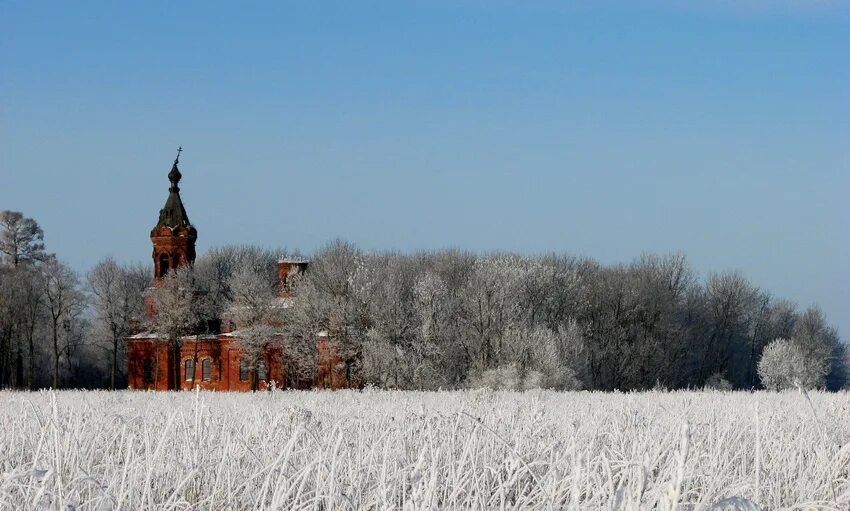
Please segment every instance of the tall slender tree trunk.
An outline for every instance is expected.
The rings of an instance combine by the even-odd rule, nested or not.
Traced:
[[[60,369],[59,356],[58,328],[58,321],[54,318],[52,336],[53,342],[54,365],[53,378],[53,389],[59,389],[59,373]]]
[[[754,332],[751,341],[749,360],[747,372],[747,378],[751,389],[755,386],[755,381],[756,363],[755,359],[756,347],[756,342],[758,331],[758,325],[754,328]]]
[[[72,386],[79,383],[75,383],[74,379],[77,374],[77,372],[74,367],[74,359],[70,350],[70,349],[66,351],[66,362],[67,370],[70,380]]]
[[[24,384],[24,372],[23,349],[22,342],[18,342],[16,349],[15,374],[15,388],[23,388]]]
[[[195,376],[197,372],[198,364],[199,348],[197,336],[194,342],[193,357],[193,368],[191,378],[191,387],[194,391],[196,380]]]
[[[258,385],[258,361],[259,357],[254,353],[252,356],[252,362],[250,366],[251,368],[251,390],[256,392]]]
[[[110,386],[111,390],[115,390],[116,386],[116,378],[118,359],[117,348],[118,350],[118,338],[113,332],[113,341],[112,360],[111,377]]]
[[[7,381],[7,368],[8,364],[10,347],[13,331],[13,327],[9,326],[0,338],[0,388],[6,387]]]
[[[28,349],[29,355],[28,364],[29,366],[28,371],[27,382],[27,386],[29,390],[33,390],[34,388],[33,380],[34,376],[34,333],[31,328],[28,338]]]

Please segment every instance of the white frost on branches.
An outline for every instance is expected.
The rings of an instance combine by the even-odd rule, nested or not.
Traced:
[[[764,350],[758,365],[758,372],[764,386],[771,390],[781,390],[799,387],[810,389],[822,387],[828,368],[828,363],[825,358],[808,355],[804,349],[796,342],[792,340],[779,338],[769,344]]]

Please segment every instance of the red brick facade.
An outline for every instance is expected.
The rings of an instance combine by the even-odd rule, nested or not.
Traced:
[[[251,391],[253,371],[248,365],[237,339],[226,334],[215,336],[192,336],[184,339],[181,348],[179,389],[188,390],[196,386],[204,390],[237,391]],[[143,335],[131,339],[128,351],[128,384],[131,389],[154,390],[174,390],[173,353],[167,342],[156,338],[147,338]],[[257,388],[261,390],[269,388],[272,384],[281,388],[300,388],[309,387],[311,382],[288,381],[283,373],[283,362],[281,353],[270,350],[263,354],[263,361],[268,372],[263,379],[258,376]]]
[[[346,367],[342,359],[330,344],[327,337],[320,334],[317,342],[318,364],[315,380],[315,386],[318,388],[329,388],[333,389],[348,388],[353,385],[346,373]]]
[[[197,386],[204,390],[235,391],[251,391],[253,371],[240,347],[238,337],[230,334],[187,336],[181,344],[179,389],[188,390]],[[258,373],[257,390],[264,390],[271,387],[304,389],[315,388],[339,389],[352,387],[345,373],[345,366],[325,337],[317,336],[318,357],[316,375],[313,381],[298,380],[285,374],[285,353],[272,349],[267,350],[261,355],[266,371],[265,377]],[[168,342],[151,334],[141,333],[128,339],[128,385],[130,389],[149,390],[174,390],[174,353]],[[191,367],[194,367],[194,381],[192,375]]]
[[[151,238],[153,245],[154,274],[156,278],[162,278],[169,269],[194,263],[195,257],[195,242],[197,238],[197,233],[193,227],[188,228],[183,226],[173,228],[166,226],[157,226],[151,232]]]
[[[142,332],[128,338],[128,385],[130,389],[151,390],[191,389],[196,386],[206,390],[233,391],[252,391],[253,370],[240,346],[237,332],[225,332],[214,335],[187,336],[181,341],[179,361],[168,341],[148,332]],[[168,199],[160,214],[159,221],[150,234],[153,246],[154,286],[171,269],[194,263],[197,232],[189,222],[179,194],[180,173],[176,161],[168,177],[171,182]],[[277,349],[269,348],[262,355],[257,374],[257,389],[280,388],[346,388],[352,386],[352,379],[346,373],[344,365],[325,335],[317,333],[317,366],[314,381],[303,381],[288,377],[286,373],[286,354]],[[279,288],[281,297],[291,298],[289,292],[289,280],[293,274],[307,269],[307,262],[283,260],[278,263]],[[146,313],[150,316],[156,313],[151,302],[146,299]],[[179,364],[179,381],[174,381],[174,364]]]

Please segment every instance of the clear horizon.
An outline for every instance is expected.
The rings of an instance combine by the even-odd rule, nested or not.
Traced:
[[[369,250],[458,248],[472,251],[561,252],[596,258],[604,263],[628,262],[645,252],[682,251],[703,278],[713,271],[738,270],[756,285],[803,307],[818,303],[847,343],[850,338],[850,205],[850,65],[850,6],[829,2],[714,2],[686,8],[673,2],[575,4],[465,1],[457,2],[282,4],[231,5],[215,2],[120,4],[93,2],[78,4],[3,3],[0,7],[0,209],[19,210],[43,226],[47,248],[82,273],[108,254],[122,261],[150,261],[150,231],[167,196],[167,177],[178,146],[183,146],[181,192],[189,217],[199,231],[198,254],[214,246],[247,243],[310,253],[338,236]]]

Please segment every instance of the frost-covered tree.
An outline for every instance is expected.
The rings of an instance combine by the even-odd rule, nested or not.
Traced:
[[[233,292],[230,286],[233,276],[239,269],[250,268],[258,272],[267,272],[274,273],[278,259],[284,252],[250,245],[235,245],[214,248],[200,256],[193,265],[196,285],[204,294],[203,308],[200,312],[206,324],[207,329],[212,332],[217,331],[219,327],[218,323],[234,299]]]
[[[318,360],[317,345],[318,334],[327,326],[326,315],[323,308],[324,304],[323,295],[304,274],[288,275],[287,280],[295,295],[289,304],[282,310],[283,322],[282,330],[284,334],[282,339],[284,354],[283,367],[286,373],[287,380],[291,386],[298,387],[311,385],[315,378]]]
[[[11,385],[18,387],[31,386],[36,331],[45,321],[42,308],[43,287],[40,270],[36,266],[47,258],[43,242],[44,233],[35,220],[25,217],[18,211],[0,211],[0,386]],[[26,365],[29,369],[24,377]]]
[[[201,312],[203,308],[202,297],[197,287],[191,266],[183,266],[169,271],[161,280],[159,284],[150,290],[154,310],[154,314],[149,319],[149,326],[153,331],[166,338],[171,348],[175,360],[180,360],[183,337],[192,333],[197,328],[202,316]],[[173,371],[173,379],[176,391],[180,389],[180,364],[174,364]]]
[[[488,374],[515,372],[522,382],[527,374],[555,374],[557,365],[544,368],[550,362],[569,368],[586,389],[649,389],[659,385],[669,388],[704,385],[712,375],[719,374],[737,388],[754,386],[757,362],[767,342],[778,337],[800,338],[800,344],[834,348],[837,337],[818,314],[798,314],[794,305],[752,286],[740,273],[716,273],[700,283],[681,254],[645,255],[628,264],[603,265],[591,260],[556,255],[533,257],[511,254],[476,255],[452,250],[406,254],[390,253],[363,253],[340,241],[333,250],[326,249],[317,255],[293,305],[294,324],[309,325],[303,332],[330,331],[331,319],[355,327],[344,331],[351,347],[360,346],[365,380],[379,385],[403,388],[461,387]],[[570,350],[558,349],[559,357],[544,355],[551,352],[549,339],[558,344],[568,337]]]
[[[141,265],[121,266],[112,257],[107,257],[96,264],[87,275],[96,320],[101,329],[107,334],[110,356],[110,388],[115,389],[119,371],[119,353],[125,348],[124,344],[131,333],[133,321],[139,321],[144,315],[144,306],[143,295],[150,283],[149,270]]]
[[[70,364],[70,354],[80,341],[79,331],[75,330],[76,322],[85,307],[85,296],[80,288],[80,282],[77,273],[56,258],[52,257],[44,265],[43,272],[45,284],[45,305],[49,315],[51,338],[51,349],[53,357],[53,374],[52,387],[57,390],[60,386],[60,358],[64,352],[68,356]]]
[[[629,388],[648,388],[659,383],[676,386],[681,380],[680,370],[687,357],[687,350],[681,341],[688,328],[679,321],[677,315],[687,294],[694,284],[695,279],[684,255],[680,253],[663,255],[644,254],[626,268],[628,286],[633,289],[634,307],[630,318],[628,350],[631,366],[622,371]]]
[[[27,358],[27,365],[26,388],[34,390],[35,372],[36,346],[40,339],[39,332],[43,331],[47,318],[45,306],[46,298],[46,283],[42,269],[33,267],[21,268],[17,268],[21,274],[17,281],[19,287],[20,309],[20,326],[22,336],[26,344]]]
[[[734,375],[730,369],[735,361],[745,360],[750,351],[753,310],[758,307],[759,290],[750,284],[744,276],[736,272],[724,272],[711,275],[705,287],[705,312],[706,328],[699,352],[700,360],[699,368],[701,377],[705,381],[712,373],[725,372],[736,384],[746,380],[747,366],[734,365]]]
[[[490,374],[515,372],[522,383],[527,373],[533,375],[555,374],[559,364],[572,370],[585,389],[647,389],[661,385],[668,388],[704,385],[711,375],[721,374],[735,387],[752,387],[756,377],[755,363],[770,338],[796,336],[800,319],[794,305],[757,289],[738,273],[715,273],[704,283],[697,280],[682,254],[645,255],[628,264],[603,265],[591,260],[556,255],[533,257],[510,254],[478,255],[450,250],[411,254],[360,252],[348,244],[338,242],[317,255],[300,288],[292,309],[293,325],[310,325],[301,332],[329,331],[333,316],[339,324],[358,325],[343,336],[361,349],[364,379],[377,385],[404,388],[461,387]],[[809,321],[819,340],[834,338],[825,324]],[[559,356],[551,356],[551,340],[571,348],[558,347]]]
[[[293,291],[295,295],[292,306],[286,309],[284,326],[288,339],[295,345],[286,353],[296,353],[300,359],[306,359],[315,347],[319,333],[326,333],[331,346],[341,359],[342,368],[349,384],[356,384],[362,380],[362,350],[370,325],[367,305],[364,299],[368,292],[369,280],[361,251],[349,243],[337,240],[322,249],[311,263],[309,270],[306,274],[293,280]],[[299,364],[298,371],[303,378],[315,368],[314,364]]]
[[[273,266],[270,271],[269,266],[243,266],[233,273],[228,284],[232,297],[230,306],[225,315],[236,324],[240,347],[247,357],[251,376],[251,388],[256,391],[258,383],[259,364],[266,363],[263,358],[269,348],[279,336],[276,331],[281,323],[280,313],[282,304],[277,295],[277,277]]]
[[[19,385],[18,377],[23,368],[21,357],[21,346],[20,339],[22,303],[23,303],[22,288],[24,281],[24,276],[18,267],[0,266],[0,387],[11,385],[15,386]]]
[[[585,294],[586,304],[579,319],[585,327],[585,335],[589,346],[590,354],[588,367],[590,384],[593,388],[608,390],[629,388],[634,385],[633,371],[637,370],[632,361],[638,354],[639,345],[634,341],[636,321],[639,306],[638,297],[627,267],[622,264],[610,267],[598,267],[589,275]]]
[[[844,375],[841,374],[844,370],[840,363],[840,359],[835,356],[840,354],[841,342],[836,329],[828,324],[823,312],[817,307],[810,307],[797,316],[794,326],[794,332],[793,337],[808,358],[814,361],[819,365],[826,367],[826,382],[831,390],[839,390],[843,385]]]
[[[421,370],[428,361],[427,345],[420,336],[419,318],[415,311],[414,286],[418,271],[410,259],[394,252],[369,257],[361,274],[368,285],[364,286],[364,300],[370,321],[362,352],[364,381],[396,388],[421,388]]]
[[[758,373],[763,385],[770,390],[780,390],[800,387],[808,389],[818,388],[822,386],[827,370],[826,361],[812,356],[798,342],[788,339],[776,339],[765,348],[758,365]]]
[[[417,345],[415,349],[418,358],[413,374],[418,388],[437,388],[449,386],[458,379],[459,369],[456,362],[460,360],[452,334],[447,325],[451,308],[448,286],[440,276],[432,271],[425,271],[413,285],[413,307],[417,321]]]
[[[734,389],[734,386],[720,373],[715,373],[708,378],[704,384],[704,388],[709,390],[726,391],[730,391]]]
[[[462,290],[461,341],[468,355],[470,370],[474,373],[500,366],[508,358],[509,348],[506,344],[506,336],[511,326],[520,322],[522,315],[522,308],[517,290],[523,273],[521,257],[509,254],[476,259],[472,274]]]
[[[414,286],[414,306],[419,318],[422,346],[419,350],[428,356],[423,362],[419,377],[419,388],[460,387],[467,380],[473,358],[466,328],[466,284],[475,271],[476,255],[456,250],[418,253],[414,260],[421,272]]]
[[[519,369],[519,374],[523,381],[522,388],[548,388],[560,390],[577,390],[583,387],[575,368],[581,365],[581,340],[575,337],[577,332],[567,327],[555,331],[541,325],[530,327],[523,327],[510,330],[509,339],[513,352],[514,365]]]

